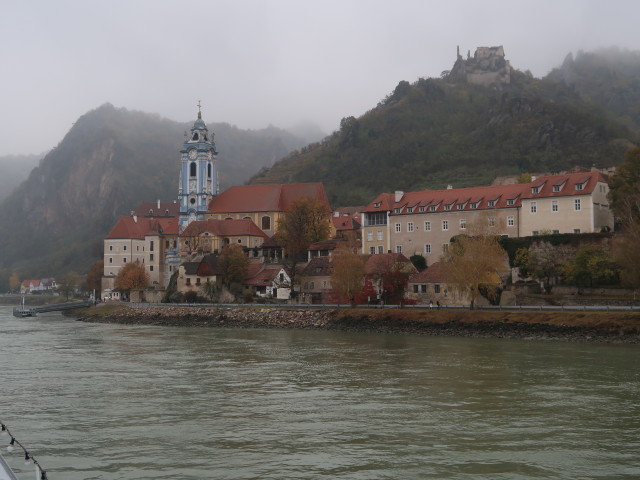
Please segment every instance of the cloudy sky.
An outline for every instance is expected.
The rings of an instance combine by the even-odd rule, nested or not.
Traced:
[[[57,144],[78,117],[108,101],[118,107],[155,113],[177,121],[195,120],[198,100],[202,101],[205,122],[228,122],[242,128],[258,129],[271,124],[285,128],[304,120],[312,120],[328,133],[337,129],[341,117],[363,114],[391,92],[400,80],[414,81],[421,77],[436,77],[453,65],[458,44],[463,55],[479,46],[503,45],[512,66],[541,77],[560,64],[568,53],[615,45],[632,50],[640,50],[640,2],[633,0],[440,1],[416,0],[94,0],[0,0],[0,155],[44,152]]]

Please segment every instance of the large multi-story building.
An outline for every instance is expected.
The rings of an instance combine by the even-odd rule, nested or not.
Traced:
[[[608,190],[606,179],[600,172],[590,172],[537,177],[531,183],[468,188],[387,193],[381,194],[363,210],[362,253],[367,254],[402,253],[408,256],[420,254],[426,257],[428,264],[436,262],[447,250],[452,237],[468,232],[468,227],[476,222],[487,222],[487,230],[503,236],[519,237],[550,233],[575,233],[596,232],[613,229],[613,219],[606,197]]]

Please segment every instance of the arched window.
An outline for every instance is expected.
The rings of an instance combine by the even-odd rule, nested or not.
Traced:
[[[198,132],[194,132],[193,137],[192,135],[192,140],[196,140],[195,141],[199,140],[199,136]]]
[[[268,216],[263,216],[261,220],[262,226],[262,230],[270,230],[271,228],[271,218]]]
[[[210,164],[208,164],[207,170],[208,174],[208,178],[211,178],[212,176],[212,165]]]
[[[191,177],[195,177],[196,175],[196,164],[195,162],[191,162],[190,167],[190,175]]]

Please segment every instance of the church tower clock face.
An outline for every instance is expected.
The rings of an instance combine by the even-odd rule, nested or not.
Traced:
[[[191,159],[195,159],[197,156],[197,151],[195,149],[191,149],[188,154],[189,158]]]

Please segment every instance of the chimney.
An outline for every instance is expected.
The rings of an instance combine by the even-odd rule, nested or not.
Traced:
[[[403,197],[404,196],[404,192],[402,191],[395,191],[395,203],[400,202],[400,201]]]
[[[161,204],[160,199],[159,198],[157,201],[157,207],[159,211],[161,206],[160,204]]]
[[[135,223],[137,223],[137,217],[138,219],[137,215],[133,215],[134,224]]]
[[[337,218],[338,217],[340,216],[340,212],[339,211],[335,211],[333,215],[333,216]]]
[[[453,189],[453,186],[449,184],[448,186],[447,184],[447,190]]]

